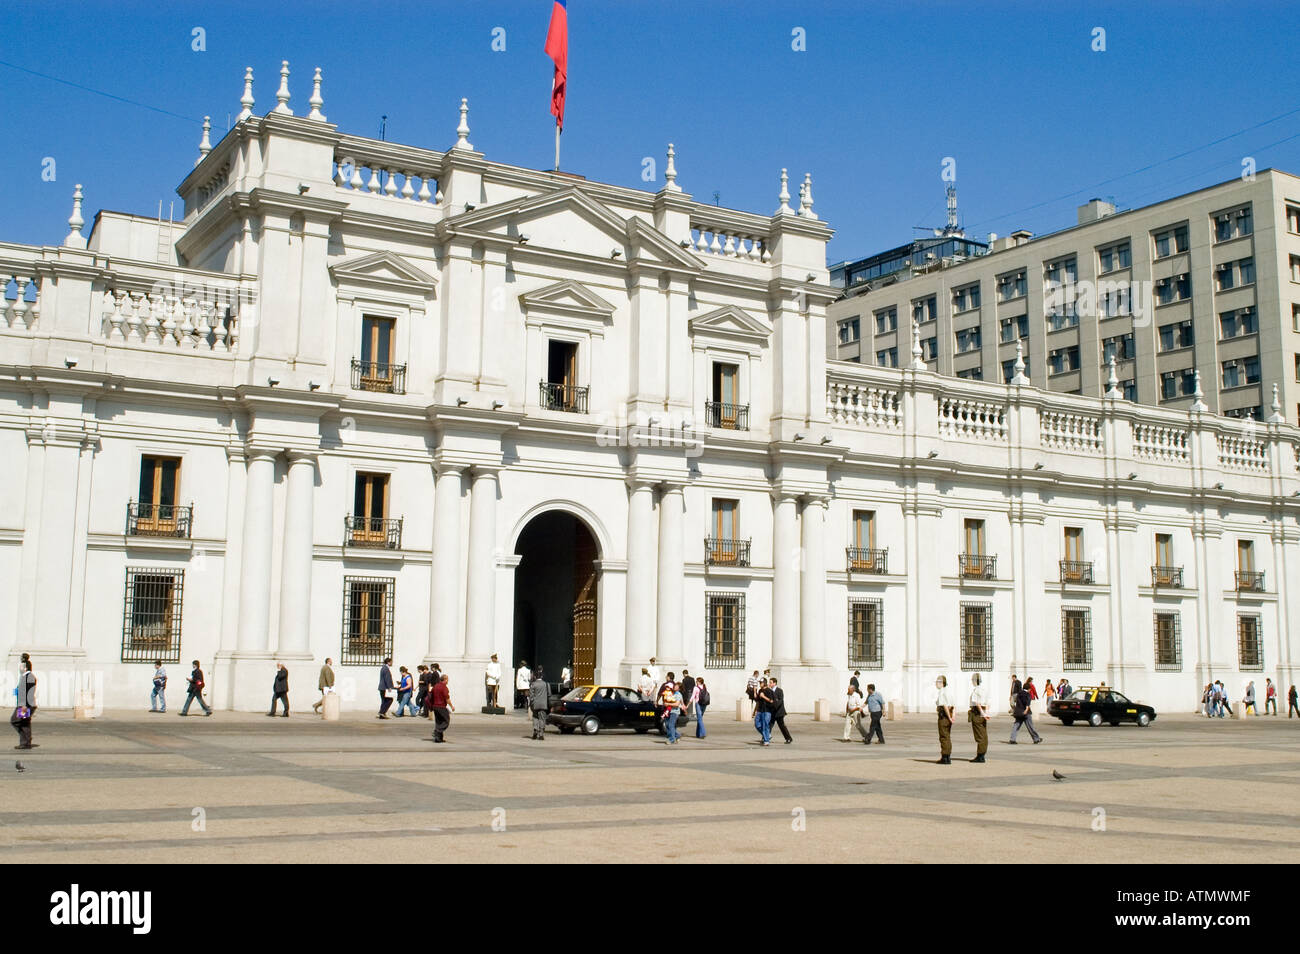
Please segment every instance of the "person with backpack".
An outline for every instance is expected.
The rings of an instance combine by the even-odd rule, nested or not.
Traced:
[[[212,716],[212,710],[205,702],[202,695],[205,684],[204,675],[201,669],[199,660],[193,660],[192,665],[192,671],[191,676],[187,678],[188,688],[187,698],[179,714],[181,716],[187,716],[189,708],[192,702],[197,701],[201,708],[203,708],[206,716]]]
[[[151,704],[150,712],[166,713],[165,692],[167,676],[161,660],[155,660],[155,671],[152,681],[152,689],[150,698]]]
[[[706,710],[711,703],[711,699],[704,678],[700,677],[696,681],[693,692],[693,705],[696,721],[695,738],[705,738],[707,734],[704,727],[703,718]]]

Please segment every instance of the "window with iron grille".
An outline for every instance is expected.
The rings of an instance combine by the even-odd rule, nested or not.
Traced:
[[[743,669],[745,665],[744,638],[745,598],[743,594],[708,592],[706,596],[706,669]]]
[[[1062,607],[1062,648],[1063,670],[1087,671],[1092,669],[1090,611],[1086,608],[1072,607]]]
[[[181,630],[184,570],[148,567],[129,567],[126,571],[124,606],[124,623],[121,662],[162,662],[179,663]]]
[[[1181,671],[1181,645],[1180,616],[1177,612],[1154,613],[1155,655],[1155,667],[1157,671]]]
[[[993,667],[993,646],[992,605],[988,603],[973,603],[963,602],[960,606],[960,630],[961,670],[991,671]]]
[[[849,655],[848,669],[883,669],[883,608],[881,599],[859,598],[850,598],[848,608]]]
[[[393,654],[393,619],[395,578],[345,577],[343,595],[341,665],[378,666],[386,658]]]
[[[1239,668],[1244,671],[1262,671],[1264,667],[1263,656],[1261,616],[1254,614],[1238,614]]]

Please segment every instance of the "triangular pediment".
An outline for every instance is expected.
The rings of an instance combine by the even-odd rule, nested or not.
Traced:
[[[628,218],[627,238],[628,244],[633,250],[633,260],[661,264],[667,266],[685,269],[692,272],[699,272],[703,270],[703,265],[695,255],[673,242],[657,229],[637,217]]]
[[[766,345],[773,328],[767,321],[733,305],[728,305],[690,319],[689,326],[691,336],[730,339]]]
[[[520,295],[519,300],[525,314],[550,314],[589,319],[605,323],[611,322],[616,307],[579,282],[570,279],[557,282]]]
[[[616,248],[621,258],[627,241],[627,224],[625,219],[575,186],[566,187],[459,214],[447,220],[445,224],[451,230],[472,233],[495,233],[519,241],[522,235],[534,247],[609,259]]]
[[[391,251],[382,251],[334,264],[329,267],[330,273],[338,285],[360,285],[427,295],[432,293],[438,281],[435,277],[415,266],[401,256]]]

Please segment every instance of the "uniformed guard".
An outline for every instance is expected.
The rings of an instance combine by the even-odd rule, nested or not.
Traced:
[[[988,745],[987,721],[988,717],[988,691],[983,685],[979,673],[974,673],[971,680],[972,684],[968,716],[977,748],[977,754],[971,761],[975,763],[984,763]]]
[[[941,749],[941,757],[938,764],[951,764],[951,730],[953,721],[954,709],[951,693],[948,687],[946,676],[940,675],[936,680],[937,697],[936,702],[938,721],[938,730]]]

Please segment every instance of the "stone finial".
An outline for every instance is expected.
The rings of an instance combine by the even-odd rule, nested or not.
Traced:
[[[240,101],[243,110],[237,115],[237,122],[251,118],[253,114],[252,110],[255,103],[252,90],[253,82],[253,70],[250,65],[246,70],[244,78],[244,91]]]
[[[211,127],[210,116],[204,116],[203,129],[201,141],[199,145],[199,156],[195,163],[196,166],[203,161],[212,148],[210,140],[210,133]]]
[[[472,151],[474,147],[468,140],[470,130],[467,119],[468,111],[467,98],[463,97],[459,108],[460,118],[458,126],[456,130],[457,136],[457,141],[453,147],[455,149]]]
[[[1023,352],[1023,341],[1018,339],[1016,345],[1016,358],[1013,367],[1013,377],[1011,383],[1015,385],[1026,385],[1030,383],[1029,379],[1025,373],[1026,369]]]
[[[667,150],[667,159],[664,176],[665,180],[665,184],[664,191],[675,192],[682,192],[681,187],[676,184],[677,173],[675,167],[675,154],[674,145],[669,142]]]
[[[1272,413],[1268,420],[1269,423],[1284,423],[1285,419],[1282,413],[1282,409],[1279,394],[1279,387],[1277,383],[1272,384],[1272,400],[1271,407]]]
[[[64,247],[83,249],[87,248],[87,240],[81,234],[81,230],[84,225],[84,219],[82,212],[83,193],[81,184],[77,184],[74,191],[72,212],[68,220],[70,231],[63,243]]]
[[[1119,390],[1119,382],[1117,374],[1116,361],[1116,355],[1112,352],[1108,359],[1108,367],[1107,390],[1105,396],[1112,399],[1117,399],[1122,396]]]
[[[912,341],[911,352],[912,360],[911,367],[915,370],[926,370],[926,364],[923,357],[923,352],[921,344],[919,321],[913,320],[912,325]]]
[[[811,176],[810,172],[806,174],[800,190],[800,209],[798,214],[804,217],[815,220],[819,217],[813,212],[813,202]]]
[[[774,215],[789,215],[794,214],[794,210],[790,207],[790,194],[788,188],[788,175],[786,167],[781,169],[781,188],[778,196],[780,204]]]
[[[323,99],[321,95],[321,84],[322,80],[321,69],[317,67],[314,74],[313,81],[313,91],[308,103],[312,109],[306,118],[318,121],[325,121],[327,117],[320,111],[323,104]]]
[[[276,93],[277,105],[272,112],[283,115],[293,115],[292,111],[289,106],[290,94],[288,83],[290,73],[288,61],[283,60],[280,71],[281,80],[279,88]]]
[[[1194,372],[1194,402],[1190,409],[1192,412],[1203,412],[1208,411],[1208,407],[1203,400],[1204,394],[1201,383],[1201,376],[1199,370]]]

